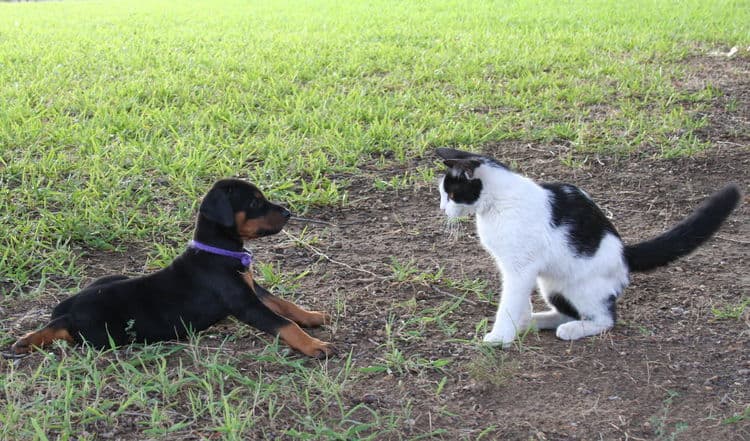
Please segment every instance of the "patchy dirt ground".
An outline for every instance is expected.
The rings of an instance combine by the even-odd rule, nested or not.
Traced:
[[[739,304],[749,291],[748,267],[748,206],[746,200],[713,241],[679,263],[652,274],[636,275],[619,304],[618,326],[605,336],[569,343],[558,341],[551,332],[528,336],[522,346],[499,356],[494,381],[473,369],[480,352],[463,342],[447,342],[452,338],[476,338],[476,323],[494,315],[494,305],[474,299],[445,319],[456,324],[456,336],[427,325],[419,338],[403,342],[402,351],[427,358],[448,357],[455,361],[445,370],[451,378],[440,399],[430,392],[443,376],[440,372],[414,378],[385,375],[359,384],[352,396],[373,394],[385,405],[410,398],[420,403],[417,424],[456,428],[456,434],[480,434],[478,429],[493,424],[492,439],[597,439],[670,437],[685,423],[688,427],[677,439],[750,439],[750,422],[722,425],[722,420],[750,406],[750,318],[747,312],[738,319],[717,319],[711,310]],[[340,319],[331,338],[346,349],[354,348],[355,360],[377,357],[386,337],[383,332],[389,313],[398,315],[397,324],[407,322],[410,309],[393,306],[415,299],[414,313],[450,299],[451,293],[424,283],[397,283],[372,277],[362,269],[384,276],[393,257],[402,262],[412,260],[426,273],[443,267],[445,278],[489,279],[492,292],[500,289],[497,272],[469,226],[458,239],[449,238],[437,208],[437,189],[423,188],[416,191],[376,193],[364,188],[351,195],[355,206],[332,215],[318,214],[341,227],[321,233],[320,251],[331,259],[354,268],[321,260],[316,271],[326,280],[307,288],[306,303],[319,304],[338,291],[345,291],[348,313]],[[611,214],[624,239],[631,243],[656,235],[688,214],[707,195],[731,180],[748,189],[750,161],[747,148],[723,146],[695,158],[675,160],[616,160],[601,157],[576,170],[559,165],[558,151],[511,143],[486,146],[485,152],[499,158],[517,160],[528,175],[545,180],[575,182],[589,192]],[[303,268],[318,261],[318,256],[300,250],[292,259],[279,248],[286,264]],[[454,419],[439,415],[441,407],[457,415]],[[505,376],[504,385],[491,384]]]
[[[750,206],[747,196],[715,238],[692,255],[658,272],[635,275],[618,305],[618,325],[608,334],[571,343],[559,341],[549,332],[527,335],[522,344],[508,350],[483,350],[471,341],[481,337],[480,321],[494,317],[495,305],[480,296],[467,295],[454,310],[440,308],[463,296],[445,280],[487,280],[487,292],[499,291],[499,277],[491,259],[480,247],[471,224],[456,238],[448,234],[438,208],[439,196],[434,185],[378,192],[371,182],[401,175],[411,167],[433,164],[433,158],[425,158],[403,167],[386,170],[365,167],[350,190],[350,205],[342,209],[312,212],[311,216],[336,225],[310,225],[306,235],[318,239],[310,245],[295,244],[292,238],[301,236],[301,225],[289,225],[289,234],[266,239],[254,249],[259,262],[278,262],[285,273],[312,272],[301,281],[299,304],[337,312],[334,326],[313,333],[336,344],[358,366],[389,365],[389,370],[362,374],[347,393],[350,404],[365,402],[372,407],[388,408],[411,402],[414,408],[404,438],[439,428],[449,429],[443,438],[568,440],[573,439],[750,439],[750,307],[740,317],[720,318],[713,312],[739,305],[750,296]],[[746,194],[750,185],[750,61],[709,59],[692,63],[693,74],[683,87],[700,87],[708,80],[723,93],[706,116],[710,123],[701,134],[714,147],[689,159],[654,159],[648,154],[626,158],[574,155],[575,168],[560,163],[568,148],[563,145],[540,145],[511,142],[485,145],[483,151],[504,162],[517,164],[520,172],[540,181],[569,181],[586,190],[609,214],[627,244],[650,238],[679,221],[707,196],[728,182],[737,182]],[[92,266],[92,277],[109,264],[129,272],[140,272],[137,261],[121,258]],[[437,370],[411,366],[411,361],[449,359],[451,363]],[[400,282],[394,279],[393,265],[410,263],[417,270]],[[395,346],[406,361],[387,360]],[[246,342],[235,342],[240,350],[256,343],[251,335]],[[447,311],[439,320],[412,320],[416,317],[433,317]],[[726,419],[744,412],[745,418],[731,423]],[[22,323],[22,311],[10,311]]]
[[[437,326],[426,326],[418,338],[403,340],[402,351],[427,358],[448,357],[455,361],[444,371],[450,377],[440,398],[432,393],[443,372],[417,376],[376,376],[357,385],[351,397],[373,394],[384,407],[409,398],[418,402],[416,425],[454,428],[453,436],[478,434],[491,424],[490,439],[671,439],[750,439],[750,419],[727,425],[723,420],[750,407],[750,310],[737,319],[718,319],[713,310],[738,305],[750,295],[750,208],[748,196],[712,241],[690,256],[665,269],[649,274],[637,274],[618,305],[619,320],[612,333],[567,344],[546,332],[527,336],[524,344],[488,361],[474,346],[450,339],[477,339],[476,324],[494,315],[495,306],[474,297],[445,319],[456,324],[456,335],[448,335]],[[444,269],[444,278],[488,280],[491,291],[499,292],[499,279],[491,258],[480,248],[471,224],[458,238],[450,238],[438,209],[439,196],[434,186],[390,192],[373,192],[370,182],[405,170],[369,170],[351,193],[352,206],[341,211],[316,213],[316,217],[335,223],[339,228],[321,230],[318,248],[330,261],[304,250],[286,254],[285,248],[267,249],[269,258],[283,258],[286,268],[304,268],[316,262],[317,284],[306,286],[306,303],[325,305],[336,292],[345,292],[348,313],[341,317],[331,338],[346,349],[354,348],[354,359],[377,358],[386,337],[384,331],[389,313],[397,315],[396,322],[407,323],[410,315],[450,299],[450,289],[438,289],[431,283],[396,283],[370,275],[388,275],[392,257],[403,263],[412,260],[425,273]],[[744,60],[708,60],[696,62],[687,87],[700,87],[708,80],[723,93],[706,116],[711,123],[701,133],[714,147],[696,157],[668,160],[645,157],[616,158],[578,155],[576,168],[560,164],[567,147],[506,143],[486,145],[483,151],[505,162],[518,164],[520,171],[540,181],[569,181],[585,189],[609,213],[627,244],[652,237],[678,222],[708,195],[730,181],[738,183],[746,194],[750,183],[750,63]],[[499,368],[487,377],[477,370],[477,363],[494,362]],[[413,299],[412,307],[393,307]],[[412,165],[431,163],[431,157]],[[448,418],[440,408],[456,415]]]

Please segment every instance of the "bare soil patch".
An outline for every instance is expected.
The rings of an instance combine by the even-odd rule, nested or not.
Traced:
[[[612,333],[567,344],[547,332],[528,336],[521,347],[495,355],[501,379],[477,375],[476,364],[485,362],[483,353],[473,345],[450,340],[458,338],[476,339],[476,323],[493,316],[496,306],[474,297],[446,318],[458,329],[455,335],[448,335],[437,326],[425,326],[419,338],[404,338],[398,345],[408,355],[430,359],[449,357],[454,362],[442,371],[373,375],[358,382],[351,392],[353,403],[364,396],[386,407],[407,400],[415,401],[415,425],[424,430],[437,427],[450,428],[446,438],[475,437],[488,427],[490,439],[670,439],[750,439],[750,421],[746,419],[730,424],[724,420],[750,407],[750,311],[737,319],[720,319],[712,312],[739,304],[749,293],[750,208],[747,197],[713,240],[692,255],[661,271],[635,275],[619,305],[619,321]],[[396,283],[388,278],[393,257],[400,262],[414,261],[425,273],[443,268],[445,278],[488,280],[492,291],[499,292],[499,276],[489,256],[479,247],[471,224],[457,240],[446,234],[435,185],[389,192],[374,191],[371,181],[407,172],[409,168],[433,162],[429,157],[390,171],[364,169],[360,182],[352,188],[350,208],[317,212],[316,217],[335,223],[339,228],[315,229],[321,240],[317,248],[330,259],[356,269],[331,262],[308,250],[283,248],[284,239],[263,251],[292,271],[315,267],[315,276],[307,278],[304,301],[312,305],[330,305],[334,296],[345,295],[347,307],[330,338],[352,352],[358,365],[381,364],[389,314],[397,316],[396,323],[408,323],[410,309],[393,306],[413,300],[415,312],[439,305],[457,293],[430,283]],[[505,162],[517,164],[521,172],[537,180],[571,182],[585,189],[611,215],[625,242],[632,243],[652,237],[684,218],[707,196],[729,182],[737,182],[746,193],[750,183],[750,147],[747,118],[750,113],[748,60],[709,59],[692,62],[693,81],[710,82],[721,93],[705,116],[709,122],[701,133],[713,148],[691,158],[667,159],[574,155],[578,168],[561,164],[567,147],[534,145],[511,142],[486,145],[483,151]],[[441,395],[435,397],[434,389],[445,375],[449,379]]]
[[[748,206],[746,200],[713,240],[692,255],[661,271],[636,276],[619,305],[618,326],[605,336],[569,343],[558,341],[551,332],[529,335],[522,346],[497,355],[497,366],[505,383],[499,386],[471,369],[484,356],[475,346],[461,342],[450,342],[451,338],[481,338],[474,330],[480,320],[493,317],[495,306],[474,297],[447,318],[459,331],[452,336],[434,327],[426,327],[419,338],[400,342],[401,349],[409,355],[430,359],[448,357],[454,362],[442,372],[421,371],[416,375],[376,375],[357,384],[351,398],[374,394],[385,405],[411,399],[417,404],[417,425],[454,428],[451,436],[477,436],[485,427],[497,426],[490,432],[495,439],[614,439],[630,437],[648,439],[680,432],[679,439],[743,439],[750,436],[750,421],[724,425],[723,420],[744,410],[750,403],[750,316],[747,311],[741,319],[717,319],[712,310],[739,304],[749,291],[748,262]],[[426,272],[444,269],[444,278],[487,279],[493,292],[499,292],[499,280],[493,262],[480,247],[470,225],[459,239],[449,238],[439,211],[437,188],[427,187],[407,191],[375,192],[364,184],[352,191],[353,208],[317,214],[341,227],[321,232],[320,251],[333,260],[346,263],[359,271],[328,262],[303,249],[282,257],[286,268],[316,266],[316,285],[307,287],[305,301],[317,305],[344,291],[348,310],[340,319],[332,339],[354,352],[354,359],[361,365],[381,364],[388,314],[399,316],[395,323],[407,323],[409,310],[393,306],[414,299],[416,311],[437,306],[458,293],[426,283],[397,283],[362,273],[362,269],[387,277],[392,259],[414,263]],[[750,185],[748,149],[722,145],[694,158],[673,160],[597,158],[574,170],[560,164],[558,151],[540,146],[506,143],[486,146],[485,153],[519,162],[525,173],[539,180],[574,182],[591,194],[612,217],[624,239],[631,243],[654,236],[683,218],[704,198],[728,182],[738,182],[744,190]],[[441,397],[434,396],[434,388],[445,374],[450,378]]]

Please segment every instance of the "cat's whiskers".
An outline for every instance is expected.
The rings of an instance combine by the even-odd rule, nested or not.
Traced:
[[[459,218],[447,218],[445,221],[445,226],[444,230],[449,238],[454,241],[459,239],[465,232],[465,218]]]

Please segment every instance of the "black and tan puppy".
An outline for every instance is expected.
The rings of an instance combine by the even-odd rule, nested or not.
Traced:
[[[216,183],[202,200],[192,245],[164,269],[143,277],[110,276],[99,279],[73,296],[63,301],[54,308],[51,321],[42,329],[23,336],[11,348],[15,354],[27,353],[34,347],[43,347],[56,340],[65,340],[71,343],[87,342],[96,347],[108,347],[111,339],[118,346],[138,341],[144,343],[185,337],[188,331],[201,331],[230,315],[258,329],[278,337],[293,348],[311,357],[326,357],[334,351],[331,345],[307,335],[299,326],[312,327],[327,323],[331,320],[327,313],[308,311],[272,295],[254,281],[249,266],[250,255],[243,250],[243,241],[279,233],[291,215],[288,210],[267,200],[255,186],[241,180],[227,179]]]

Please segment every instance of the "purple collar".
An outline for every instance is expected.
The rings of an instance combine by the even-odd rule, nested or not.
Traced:
[[[244,267],[249,267],[253,260],[253,255],[248,251],[236,252],[214,247],[192,240],[188,243],[188,247],[223,256],[230,257],[240,260],[240,261]]]

